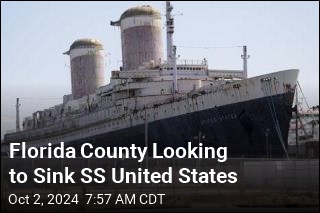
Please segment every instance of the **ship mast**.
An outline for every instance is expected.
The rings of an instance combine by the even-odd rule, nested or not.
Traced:
[[[16,101],[16,132],[20,131],[20,121],[19,123],[20,119],[20,113],[19,109],[20,105],[19,102],[19,98],[17,98]]]
[[[247,75],[247,59],[251,56],[247,55],[247,46],[243,46],[243,54],[241,56],[243,60],[243,77],[245,78],[249,77]]]
[[[299,118],[298,109],[299,102],[298,99],[298,87],[296,87],[296,102],[295,113],[296,115],[295,120],[295,124],[296,128],[295,129],[296,145],[296,158],[298,158],[299,152],[299,146],[298,148],[299,144],[298,146],[299,140],[298,133],[299,129],[298,124],[298,116]],[[302,123],[301,124],[302,126]]]
[[[172,9],[173,11],[173,7],[170,3],[170,1],[166,1],[166,19],[167,39],[167,61],[168,67],[173,68],[173,95],[175,95],[175,93],[178,93],[177,78],[176,55],[176,46],[173,46],[173,42],[174,24],[174,19],[171,13]]]

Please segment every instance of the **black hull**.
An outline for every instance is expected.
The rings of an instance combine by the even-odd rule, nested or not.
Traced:
[[[157,142],[158,152],[160,155],[166,147],[187,147],[187,142],[192,142],[192,146],[198,146],[200,140],[203,146],[208,146],[216,148],[224,146],[228,148],[228,157],[265,157],[267,154],[267,143],[268,145],[268,157],[284,157],[285,152],[283,147],[287,148],[288,131],[292,112],[291,107],[294,95],[292,92],[284,94],[247,101],[218,107],[214,107],[210,109],[186,114],[152,122],[147,124],[149,155],[152,153],[152,144]],[[95,136],[65,143],[66,146],[72,146],[77,150],[77,154],[80,154],[80,149],[83,143],[90,143],[95,147],[126,147],[132,144],[141,147],[145,146],[145,124],[137,126],[118,130]],[[284,144],[283,146],[279,136],[281,134]],[[276,132],[278,125],[281,133]],[[266,129],[269,129],[269,133],[266,137]],[[87,149],[86,152],[92,152],[92,150]],[[199,132],[201,136],[199,141]]]

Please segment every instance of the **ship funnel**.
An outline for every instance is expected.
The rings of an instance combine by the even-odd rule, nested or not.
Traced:
[[[142,6],[134,7],[125,11],[121,16],[118,21],[111,21],[110,25],[115,26],[119,26],[121,30],[122,54],[123,70],[125,71],[134,70],[146,63],[153,63],[153,66],[156,66],[160,64],[163,57],[163,53],[161,15],[159,11],[155,9],[148,5]]]
[[[73,99],[77,99],[92,93],[94,93],[97,88],[106,84],[104,66],[104,51],[102,43],[95,39],[80,39],[73,42],[68,51],[63,53],[70,56],[71,73],[72,93]]]

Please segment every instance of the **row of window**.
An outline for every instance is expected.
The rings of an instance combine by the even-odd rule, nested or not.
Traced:
[[[206,70],[204,68],[200,67],[177,67],[177,70],[190,70],[195,71]],[[173,68],[171,67],[163,67],[165,68],[160,68],[161,71],[162,69],[165,70],[173,70]]]

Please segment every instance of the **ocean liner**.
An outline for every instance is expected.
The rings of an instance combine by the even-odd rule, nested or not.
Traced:
[[[70,57],[72,88],[72,94],[63,96],[63,103],[44,110],[35,112],[29,117],[24,118],[21,126],[19,119],[19,103],[17,98],[17,121],[16,130],[5,135],[1,148],[1,156],[9,154],[9,144],[26,142],[26,148],[52,145],[57,146],[62,142],[79,150],[81,145],[88,142],[97,147],[115,147],[135,145],[141,147],[148,146],[150,154],[152,145],[156,142],[160,153],[167,147],[186,147],[190,141],[193,147],[201,143],[205,146],[228,148],[228,157],[264,157],[270,151],[273,157],[282,157],[286,151],[289,125],[292,113],[292,106],[298,73],[297,69],[280,71],[247,78],[247,48],[243,45],[243,70],[221,70],[209,69],[207,59],[199,61],[177,60],[176,47],[173,43],[174,23],[170,1],[166,3],[167,58],[163,58],[161,15],[159,11],[149,6],[140,6],[128,9],[123,13],[118,21],[111,21],[111,25],[121,28],[122,65],[119,70],[112,71],[110,83],[105,84],[104,67],[104,53],[103,46],[97,39],[80,39],[73,42],[68,51],[64,53]]]

